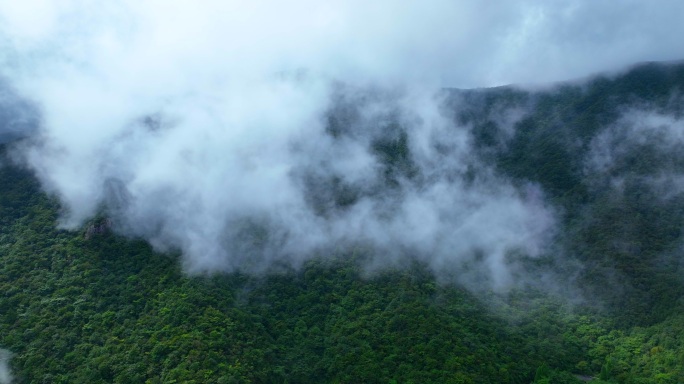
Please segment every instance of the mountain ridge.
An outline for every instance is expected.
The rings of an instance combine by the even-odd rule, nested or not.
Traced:
[[[182,256],[175,252],[160,255],[144,241],[104,230],[86,236],[87,228],[107,220],[106,213],[73,232],[56,228],[61,202],[45,193],[31,172],[3,159],[0,175],[0,346],[13,352],[11,363],[16,382],[377,382],[527,383],[531,382],[578,383],[577,374],[596,376],[595,383],[679,382],[684,380],[683,283],[681,256],[684,222],[684,142],[678,134],[683,117],[684,64],[642,64],[615,78],[598,76],[585,85],[562,84],[550,90],[530,91],[510,87],[450,92],[442,109],[450,112],[451,129],[466,129],[473,144],[472,161],[450,175],[467,186],[503,180],[512,184],[509,192],[551,207],[558,221],[551,246],[535,257],[509,251],[504,262],[516,280],[504,291],[491,291],[483,265],[487,256],[476,252],[459,267],[442,276],[424,259],[370,271],[365,258],[373,259],[373,248],[331,252],[263,275],[242,271],[188,277],[181,270]],[[410,127],[378,118],[383,130],[368,143],[380,167],[371,188],[317,177],[308,188],[324,197],[310,202],[323,215],[333,215],[388,189],[399,195],[407,188],[431,182],[417,166]],[[330,135],[335,141],[354,136],[354,98],[342,116],[332,111]]]

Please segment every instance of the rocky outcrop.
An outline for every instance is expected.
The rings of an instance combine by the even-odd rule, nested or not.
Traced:
[[[85,230],[84,237],[86,240],[90,240],[95,236],[103,235],[110,232],[112,226],[111,219],[105,218],[106,219],[101,219],[91,223],[87,226]]]

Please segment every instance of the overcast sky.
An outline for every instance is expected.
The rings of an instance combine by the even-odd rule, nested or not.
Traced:
[[[23,71],[57,71],[53,66],[70,65],[77,70],[133,76],[132,72],[148,81],[167,82],[172,75],[177,82],[202,76],[212,84],[217,78],[255,76],[281,71],[306,70],[338,78],[351,78],[376,81],[419,80],[444,86],[473,87],[510,83],[543,82],[573,78],[642,61],[681,59],[684,54],[681,38],[684,34],[684,2],[676,0],[592,0],[554,1],[539,0],[491,1],[436,0],[432,1],[316,1],[312,0],[278,1],[211,1],[125,0],[105,2],[82,0],[0,1],[1,54],[7,65],[20,65]]]

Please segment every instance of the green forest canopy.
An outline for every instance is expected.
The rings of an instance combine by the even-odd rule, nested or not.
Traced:
[[[684,205],[681,193],[661,199],[662,190],[654,187],[649,176],[683,173],[684,155],[678,146],[666,153],[656,142],[620,143],[630,149],[616,159],[609,176],[587,169],[586,160],[598,135],[620,122],[626,108],[636,106],[682,118],[684,65],[646,64],[614,78],[598,77],[581,84],[567,83],[545,91],[532,92],[509,87],[481,90],[446,90],[457,124],[469,126],[479,155],[501,174],[517,183],[535,182],[542,186],[562,217],[558,251],[527,263],[531,275],[551,274],[580,289],[578,301],[531,284],[503,294],[468,291],[457,284],[442,284],[419,262],[406,267],[384,270],[368,276],[363,267],[363,253],[333,254],[308,261],[302,268],[259,276],[236,273],[192,278],[181,273],[177,255],[158,255],[143,241],[121,237],[107,231],[85,232],[107,219],[97,218],[75,233],[55,228],[60,204],[42,192],[33,175],[3,159],[0,177],[0,346],[13,352],[11,366],[17,382],[74,383],[191,383],[283,383],[329,382],[350,383],[579,383],[583,381],[629,383],[684,383],[684,309],[681,299],[684,287],[680,266]],[[412,174],[405,134],[396,142],[378,143],[376,149],[388,164],[387,181],[391,185],[399,173]],[[510,138],[496,116],[513,109],[525,109]],[[573,255],[583,268],[575,268],[566,255]],[[620,188],[610,182],[621,179]]]

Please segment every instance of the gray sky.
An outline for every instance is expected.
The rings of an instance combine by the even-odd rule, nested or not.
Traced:
[[[418,81],[445,86],[469,87],[569,79],[642,61],[682,59],[684,51],[680,38],[684,33],[684,3],[676,0],[560,1],[525,0],[488,2],[455,0],[412,1],[327,1],[299,0],[287,2],[267,1],[141,1],[123,0],[107,2],[76,0],[0,1],[0,15],[4,61],[22,66],[15,70],[53,74],[65,65],[74,70],[90,72],[91,76],[124,76],[138,85],[143,78],[148,86],[183,86],[182,81],[197,81],[200,76],[207,82],[245,80],[284,71],[304,69],[335,78],[380,81]]]

